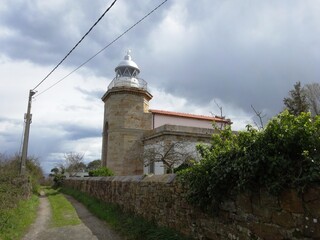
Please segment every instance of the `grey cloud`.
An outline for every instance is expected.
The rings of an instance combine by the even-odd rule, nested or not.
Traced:
[[[36,154],[41,157],[47,156],[51,152],[58,152],[62,150],[65,142],[70,141],[75,141],[80,139],[97,137],[101,137],[101,130],[99,126],[96,128],[89,127],[68,123],[57,123],[56,125],[52,125],[42,126],[38,123],[37,126],[31,125],[29,143],[29,153],[32,155]],[[19,131],[9,132],[5,132],[0,134],[0,141],[1,145],[0,149],[0,153],[6,152],[7,153],[14,153],[18,152],[20,148],[21,136],[21,128]],[[53,133],[52,130],[56,130]]]
[[[101,137],[101,126],[93,127],[88,126],[76,123],[71,121],[67,122],[58,122],[54,124],[38,123],[36,127],[35,125],[34,127],[37,132],[34,133],[34,138],[39,138],[43,140],[41,141],[47,141],[44,139],[47,139],[53,137],[57,139],[62,139],[68,141],[72,141],[86,138]]]
[[[7,0],[8,10],[1,13],[0,25],[9,29],[12,33],[6,36],[0,38],[0,45],[5,47],[2,52],[12,58],[16,59],[29,60],[36,63],[48,65],[57,64],[62,58],[77,42],[98,18],[111,2],[87,1],[82,1],[76,4],[71,3],[67,3],[58,8],[48,9],[41,8],[38,0],[14,2]],[[133,2],[129,1],[125,3],[119,1],[105,16],[101,21],[65,62],[64,65],[73,67],[79,65],[108,44],[161,1],[149,1]],[[159,9],[159,11],[151,17],[143,22],[143,26],[136,27],[134,31],[130,32],[97,58],[86,66],[99,74],[106,75],[109,71],[104,71],[107,65],[114,66],[114,59],[118,59],[119,53],[118,48],[127,48],[127,41],[137,42],[141,42],[145,35],[154,24],[155,21],[160,21],[162,17],[161,12],[166,9]],[[168,2],[167,6],[171,6]]]
[[[96,101],[96,99],[98,99],[102,97],[105,92],[104,90],[87,90],[83,88],[79,87],[76,87],[75,89],[80,92],[84,95],[86,100],[92,101],[92,100]]]
[[[14,124],[17,125],[21,124],[21,120],[16,119],[2,116],[0,116],[0,123],[2,123],[9,122]]]
[[[101,137],[101,127],[99,126],[96,128],[89,127],[78,125],[76,125],[68,123],[63,125],[62,128],[67,134],[67,138],[70,140],[77,140],[85,138]]]
[[[217,98],[233,103],[249,112],[251,103],[259,108],[268,110],[269,115],[273,115],[282,110],[282,100],[296,81],[309,82],[317,82],[320,76],[319,63],[320,38],[320,31],[317,26],[320,18],[309,13],[313,6],[307,6],[301,11],[300,4],[291,6],[291,2],[285,0],[286,4],[273,1],[268,5],[259,1],[247,6],[248,1],[235,2],[223,1],[212,1],[211,8],[199,2],[189,1],[186,7],[188,15],[184,21],[184,26],[194,26],[196,36],[184,36],[186,42],[190,37],[194,40],[188,49],[178,55],[174,52],[165,52],[161,55],[153,56],[143,59],[143,65],[147,66],[143,71],[149,82],[165,89],[165,91],[183,97],[201,106],[213,98]],[[167,45],[175,43],[175,39],[168,39]],[[314,5],[319,4],[313,1]]]
[[[101,131],[99,127],[95,128],[88,127],[75,124],[71,123],[58,123],[55,125],[39,125],[31,128],[31,135],[29,141],[29,154],[34,156],[39,157],[41,165],[47,173],[48,171],[59,163],[63,161],[63,158],[56,156],[56,154],[62,155],[66,152],[71,150],[66,150],[66,146],[68,143],[87,138],[101,137]],[[52,133],[52,129],[55,129],[56,134]]]
[[[170,1],[118,41],[111,47],[85,66],[98,75],[112,79],[114,75],[114,68],[122,58],[127,48],[132,48],[134,59],[141,68],[141,76],[152,86],[162,88],[167,92],[180,97],[185,97],[188,101],[201,106],[214,98],[218,98],[251,113],[250,105],[254,104],[257,109],[267,109],[269,117],[282,110],[282,101],[295,82],[300,81],[304,83],[318,81],[320,74],[319,65],[320,59],[320,20],[317,10],[319,6],[318,1],[261,1],[253,2],[248,0],[240,1],[211,1],[207,0],[195,1],[176,1]],[[0,39],[1,46],[5,46],[4,53],[13,58],[27,59],[42,64],[56,64],[86,31],[108,5],[108,3],[95,1],[82,1],[76,4],[67,3],[62,7],[43,12],[32,4],[23,1],[19,3],[9,2],[11,10],[1,15],[1,23],[12,30],[14,34]],[[76,66],[91,56],[111,41],[161,1],[136,1],[118,2],[74,53],[64,63],[68,66]],[[178,18],[182,15],[181,19],[177,19],[187,31],[182,37],[184,41],[180,43],[170,35],[164,36],[160,34],[161,27],[170,28],[163,19],[169,18],[174,19]],[[90,92],[84,89],[77,89],[89,98],[100,97],[100,91]],[[181,52],[173,47],[181,44],[188,47]]]
[[[9,118],[5,117],[0,117],[0,126],[5,124],[10,123],[10,124],[5,131],[1,131],[0,134],[0,153],[15,153],[19,152],[22,134],[22,126],[23,122],[16,119]]]

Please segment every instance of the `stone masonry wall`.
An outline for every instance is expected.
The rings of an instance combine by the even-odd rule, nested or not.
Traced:
[[[85,178],[69,179],[65,181],[65,186],[79,190],[106,202],[118,204],[124,211],[133,213],[154,221],[160,225],[176,229],[186,235],[192,236],[196,239],[320,239],[320,186],[316,186],[300,196],[293,190],[286,191],[279,197],[271,196],[264,191],[257,193],[246,193],[224,202],[216,215],[206,215],[186,202],[186,188],[176,180],[176,175],[171,175],[137,176],[124,176]]]

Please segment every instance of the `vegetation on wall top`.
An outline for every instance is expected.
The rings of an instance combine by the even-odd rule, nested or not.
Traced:
[[[302,192],[310,185],[320,180],[320,116],[312,118],[310,114],[303,112],[296,116],[291,114],[287,110],[272,119],[263,130],[259,131],[248,125],[246,131],[242,131],[234,135],[229,127],[221,131],[221,135],[213,135],[211,146],[199,145],[198,150],[202,156],[202,160],[190,168],[183,170],[180,174],[181,179],[189,186],[189,190],[188,197],[191,203],[197,205],[203,209],[207,209],[218,206],[221,202],[232,194],[248,190],[256,190],[260,188],[265,188],[272,194],[278,195],[285,189],[290,188],[294,188]]]
[[[103,167],[96,168],[98,169],[90,170],[89,172],[89,176],[95,177],[102,176],[113,176],[114,174],[109,168],[105,167],[101,166]]]

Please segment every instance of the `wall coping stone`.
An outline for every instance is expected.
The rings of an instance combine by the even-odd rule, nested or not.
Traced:
[[[68,179],[73,180],[77,180],[81,181],[85,180],[92,181],[98,181],[117,182],[154,182],[165,183],[169,184],[175,181],[176,177],[176,174],[172,174],[156,175],[150,174],[152,175],[142,175],[122,176],[118,176],[98,177],[71,177]]]
[[[113,179],[110,181],[115,182],[141,182],[143,180],[144,176],[142,175],[134,175],[130,176],[114,176],[110,177]]]
[[[175,180],[176,176],[176,174],[166,174],[164,175],[146,175],[144,179],[143,178],[142,182],[158,182],[170,184],[171,183]]]
[[[144,178],[146,176],[142,175],[133,175],[129,176],[117,176],[99,177],[78,177],[68,178],[71,180],[77,180],[81,181],[85,180],[92,181],[99,181],[116,182],[141,182]]]
[[[218,132],[214,129],[194,127],[182,126],[176,125],[166,124],[151,130],[145,131],[143,141],[146,141],[160,136],[167,135],[183,136],[197,138],[201,138],[210,139],[213,133],[214,134]]]

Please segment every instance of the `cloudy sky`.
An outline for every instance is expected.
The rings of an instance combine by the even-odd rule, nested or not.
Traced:
[[[320,0],[275,0],[265,1],[243,0],[168,0],[163,6],[87,64],[51,89],[36,97],[32,104],[33,121],[31,127],[29,154],[39,157],[42,166],[47,172],[63,159],[63,154],[70,151],[84,153],[86,162],[100,158],[103,109],[101,98],[115,74],[114,69],[124,56],[127,49],[131,49],[133,58],[141,70],[140,77],[146,80],[154,97],[150,108],[208,115],[220,113],[216,103],[223,107],[223,114],[234,122],[233,129],[239,130],[255,120],[251,105],[266,115],[265,120],[275,115],[283,109],[283,99],[298,80],[304,84],[320,81]],[[0,152],[6,154],[19,153],[24,122],[23,116],[26,111],[29,90],[35,87],[65,55],[100,16],[111,3],[111,0],[45,0],[1,0],[0,8]],[[97,26],[64,63],[36,90],[40,93],[68,74],[108,44],[164,0],[118,0]]]

